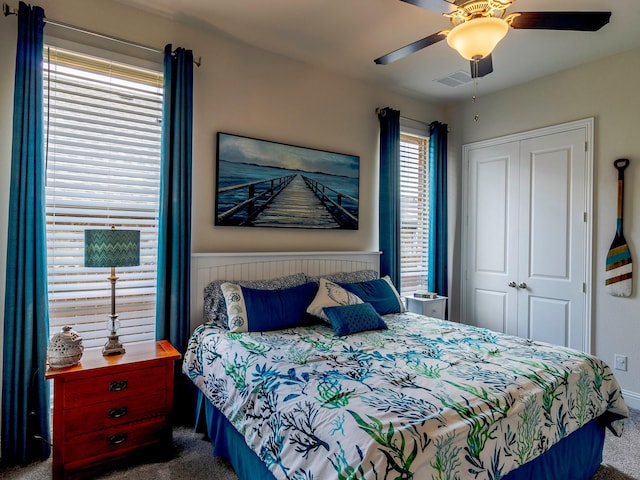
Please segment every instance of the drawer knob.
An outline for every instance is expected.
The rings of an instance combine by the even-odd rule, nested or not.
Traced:
[[[109,436],[107,439],[110,445],[119,445],[127,441],[128,435],[127,433],[119,433]]]
[[[109,389],[109,391],[119,391],[126,390],[128,387],[128,381],[126,380],[122,380],[118,381],[114,381],[110,382]]]
[[[122,417],[128,414],[128,407],[124,406],[123,407],[115,408],[111,409],[108,413],[109,417],[114,419]]]

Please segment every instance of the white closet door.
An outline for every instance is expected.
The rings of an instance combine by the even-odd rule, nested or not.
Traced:
[[[586,203],[585,179],[586,171],[585,132],[581,129],[541,136],[522,141],[520,151],[520,176],[518,284],[526,283],[526,288],[518,288],[518,335],[524,337],[582,349],[584,338],[585,293],[582,286],[585,281],[586,225],[585,221]]]
[[[589,351],[590,343],[591,247],[591,200],[593,160],[591,145],[593,134],[593,119],[572,123],[476,143],[464,146],[465,175],[463,239],[462,322],[506,333]]]
[[[517,335],[517,291],[508,284],[517,279],[517,251],[519,167],[519,142],[512,142],[469,151],[468,220],[467,245],[468,249],[467,296],[469,303],[467,323],[496,331]]]

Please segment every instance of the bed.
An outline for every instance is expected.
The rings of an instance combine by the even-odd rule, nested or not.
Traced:
[[[261,478],[306,480],[343,479],[590,479],[601,463],[605,427],[619,435],[628,411],[613,373],[605,363],[592,356],[577,351],[406,312],[394,287],[386,280],[378,279],[378,252],[194,256],[192,268],[192,323],[194,327],[182,368],[200,391],[199,398],[215,453],[229,459],[241,480]],[[211,285],[221,289],[225,301],[211,305]],[[221,320],[212,310],[217,308],[228,315]],[[308,315],[308,311],[325,314],[323,319]],[[297,315],[302,307],[307,315]]]

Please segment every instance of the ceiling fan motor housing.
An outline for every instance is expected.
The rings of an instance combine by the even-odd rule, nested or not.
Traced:
[[[459,7],[454,12],[443,14],[448,17],[449,17],[454,27],[474,19],[486,17],[502,18],[505,11],[513,2],[511,1],[503,2],[496,0],[473,0]]]

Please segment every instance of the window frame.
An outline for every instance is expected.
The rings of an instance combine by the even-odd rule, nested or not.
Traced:
[[[92,48],[74,48],[76,44],[46,40],[44,56],[45,151],[47,166],[46,206],[50,334],[58,333],[63,325],[70,325],[82,336],[85,349],[100,348],[106,342],[108,314],[111,310],[111,287],[108,269],[84,267],[84,228],[108,228],[113,224],[122,229],[136,229],[141,231],[141,245],[140,266],[117,268],[116,274],[119,278],[116,287],[116,312],[119,316],[121,342],[128,343],[155,340],[156,320],[155,316],[160,177],[161,122],[162,110],[162,65],[157,63],[150,69],[149,62],[125,61],[128,57]],[[94,81],[95,91],[84,90],[84,100],[95,94],[94,102],[98,102],[100,95],[114,117],[108,121],[109,114],[99,115],[106,122],[101,132],[98,120],[86,117],[83,122],[74,122],[78,116],[90,113],[90,106],[84,105],[74,113],[64,113],[57,101],[63,102],[62,87],[52,87],[49,77],[49,48],[70,51],[78,55],[92,57],[94,63],[81,67],[85,71],[110,64],[109,85]],[[123,79],[137,77],[149,87],[136,91],[122,86]],[[156,121],[135,132],[140,120],[135,117],[142,108]],[[89,83],[77,77],[68,81],[68,89],[82,91],[76,84]],[[89,186],[90,180],[106,189],[102,199]],[[93,205],[81,204],[74,197],[82,193],[84,187],[86,200],[93,199]],[[137,182],[140,188],[135,194],[129,187]],[[70,58],[65,63],[70,66],[77,59]],[[58,65],[56,75],[64,77]],[[57,117],[67,119],[56,125]],[[127,188],[132,192],[126,196]]]

